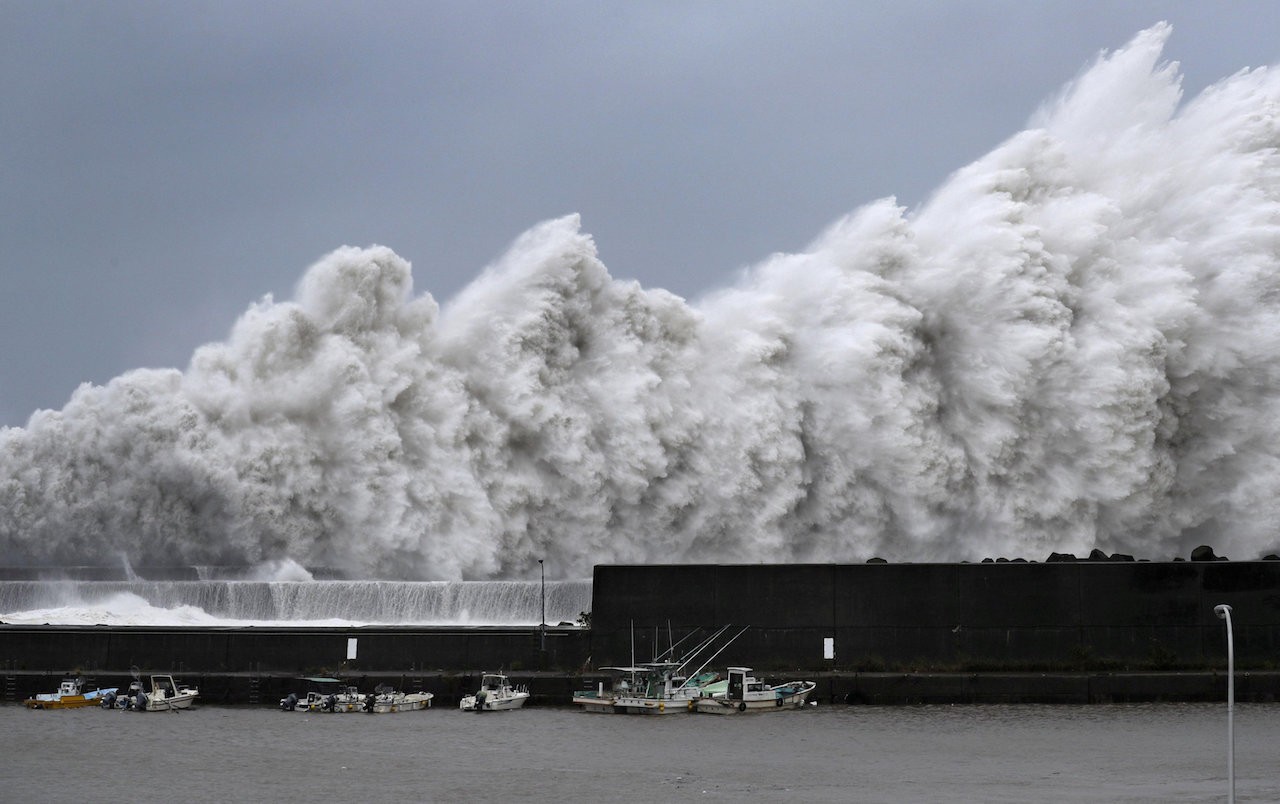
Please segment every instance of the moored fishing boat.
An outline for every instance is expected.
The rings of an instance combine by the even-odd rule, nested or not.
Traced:
[[[696,670],[686,675],[686,668],[703,653],[711,649],[731,627],[726,625],[691,651],[682,661],[657,660],[625,667],[610,667],[600,668],[613,673],[613,681],[607,689],[602,681],[595,690],[588,689],[575,692],[571,701],[589,712],[608,712],[624,714],[671,714],[692,711],[695,701],[702,696],[702,688],[720,678],[715,672],[703,672],[708,664],[744,632],[745,628],[729,639]],[[665,652],[663,656],[674,656],[678,642]]]
[[[610,683],[600,681],[595,689],[574,690],[571,699],[571,703],[582,707],[585,712],[613,712],[613,702],[616,689],[626,682],[627,676],[636,670],[634,668],[614,667],[605,667],[597,669],[616,674]]]
[[[363,712],[376,714],[412,711],[429,708],[434,697],[432,693],[423,692],[405,693],[386,686],[379,686],[374,693],[365,695]]]
[[[184,686],[179,687],[171,675],[150,675],[150,691],[139,691],[135,694],[131,708],[135,711],[177,711],[191,708],[199,693],[198,689]]]
[[[364,710],[365,698],[358,690],[356,686],[349,685],[338,679],[327,677],[303,677],[302,681],[309,687],[300,697],[297,693],[291,693],[280,701],[280,708],[284,711],[339,713],[360,712]]]
[[[363,712],[364,697],[354,685],[343,685],[341,690],[328,696],[324,704],[329,712],[340,713]]]
[[[482,677],[481,686],[475,694],[465,696],[460,700],[459,708],[464,711],[506,711],[520,708],[530,696],[526,687],[512,687],[507,676],[499,673],[485,673]]]
[[[816,686],[814,681],[794,681],[776,685],[770,685],[751,676],[751,667],[730,667],[723,689],[705,689],[705,694],[694,702],[694,712],[720,714],[733,714],[751,711],[777,711],[803,707]]]
[[[622,680],[621,686],[615,686],[611,704],[612,711],[625,714],[672,714],[691,711],[695,700],[701,697],[701,688],[717,680],[719,676],[715,672],[701,673],[692,678],[687,678],[680,674],[682,665],[669,662],[645,663],[636,668],[627,668],[631,673],[631,678]]]
[[[114,690],[100,698],[100,706],[105,709],[131,709],[140,692],[144,692],[139,669],[135,666],[131,668],[132,680],[126,692],[118,692]]]
[[[66,709],[100,705],[101,700],[114,695],[118,688],[107,688],[94,690],[87,693],[83,691],[84,679],[80,677],[62,679],[57,692],[39,694],[24,701],[26,707],[32,709]]]

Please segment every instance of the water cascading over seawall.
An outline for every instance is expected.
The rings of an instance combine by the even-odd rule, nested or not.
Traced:
[[[278,559],[351,569],[351,577],[421,580],[537,579],[541,559],[550,578],[582,578],[603,563],[947,561],[1101,551],[1171,559],[1207,542],[1234,559],[1258,558],[1280,545],[1280,129],[1280,72],[1246,69],[1184,102],[1177,66],[1160,61],[1170,28],[1160,24],[1100,59],[1004,143],[954,174],[917,210],[886,199],[867,203],[833,225],[801,253],[775,255],[745,273],[738,284],[694,302],[611,277],[576,215],[537,225],[443,309],[429,294],[415,295],[409,263],[386,247],[340,249],[307,270],[292,301],[263,300],[249,308],[224,341],[199,348],[185,370],[139,370],[76,392],[61,411],[37,411],[25,427],[0,430],[0,549],[8,562],[50,565],[117,561],[250,565]]]
[[[204,581],[143,581],[12,580],[0,582],[0,621],[23,624],[191,625],[196,626],[267,625],[349,626],[354,625],[528,625],[542,622],[543,588],[538,581],[445,582],[208,580]],[[575,623],[591,606],[591,581],[552,581],[545,584],[546,614],[548,623]]]

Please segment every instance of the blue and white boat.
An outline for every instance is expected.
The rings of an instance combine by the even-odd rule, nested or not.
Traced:
[[[751,667],[729,667],[727,682],[704,691],[704,695],[694,702],[694,711],[701,713],[720,714],[733,714],[752,711],[778,711],[803,707],[816,687],[816,683],[812,681],[795,681],[774,685],[770,685],[751,676]]]

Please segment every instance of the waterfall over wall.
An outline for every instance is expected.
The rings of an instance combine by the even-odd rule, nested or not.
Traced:
[[[513,625],[541,623],[543,585],[536,581],[434,582],[342,581],[55,581],[0,581],[0,620],[11,623],[178,625],[278,624],[437,625]],[[548,581],[545,586],[547,623],[577,622],[580,614],[591,609],[591,581]]]

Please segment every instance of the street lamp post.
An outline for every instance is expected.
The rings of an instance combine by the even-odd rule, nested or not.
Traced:
[[[1226,604],[1220,604],[1214,607],[1215,614],[1221,619],[1225,620],[1227,640],[1228,666],[1228,752],[1229,804],[1234,804],[1235,783],[1234,778],[1234,735],[1233,720],[1234,698],[1234,657],[1233,634],[1231,615],[1232,607]]]
[[[540,650],[545,652],[545,630],[546,626],[545,603],[545,567],[543,559],[539,559],[538,562],[540,566],[541,582],[541,611],[540,634]]]

